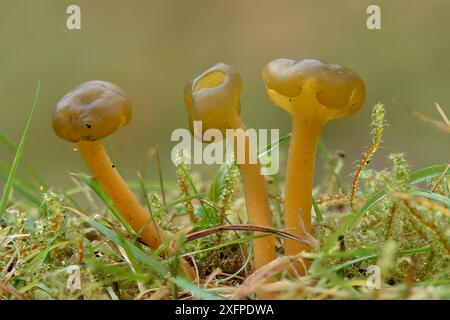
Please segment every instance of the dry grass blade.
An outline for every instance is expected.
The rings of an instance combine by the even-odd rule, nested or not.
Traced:
[[[443,110],[440,105],[436,102],[435,101],[435,106],[437,111],[440,115],[446,124],[446,125],[450,127],[450,122],[448,118]]]
[[[170,289],[166,286],[162,286],[158,288],[149,289],[143,292],[142,292],[136,296],[135,300],[161,300],[163,299],[170,294]],[[149,296],[148,297],[148,298],[145,297]]]
[[[220,268],[216,268],[206,279],[202,287],[206,289],[215,278],[222,273],[222,270]]]
[[[400,103],[400,105],[408,111],[412,116],[425,123],[441,131],[448,133],[450,133],[450,126],[448,123],[441,121],[433,119],[419,112],[418,112],[408,105],[404,103]],[[446,117],[442,110],[443,109],[440,109],[442,112],[441,116],[444,115],[443,119],[446,119]],[[438,103],[437,106],[439,106]]]
[[[3,282],[0,281],[0,294],[1,296],[2,292],[5,292],[16,298],[18,300],[29,300],[26,296],[14,289],[10,287]]]
[[[280,257],[265,265],[257,270],[246,279],[241,285],[233,294],[230,299],[238,300],[248,296],[260,290],[265,291],[265,289],[263,286],[268,280],[276,274],[285,270],[294,262],[301,258],[299,254],[295,256],[286,256]]]

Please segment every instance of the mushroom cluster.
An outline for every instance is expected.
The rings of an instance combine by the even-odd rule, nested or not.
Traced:
[[[328,64],[318,60],[308,59],[297,61],[289,59],[278,59],[269,63],[263,70],[263,78],[268,96],[273,103],[280,106],[291,114],[293,122],[285,185],[285,206],[284,221],[288,231],[304,239],[304,243],[286,238],[285,254],[291,255],[310,250],[306,235],[312,231],[311,211],[313,175],[317,141],[322,127],[329,120],[349,116],[361,109],[365,96],[365,86],[360,77],[350,69],[337,65]],[[226,128],[237,129],[246,129],[240,117],[240,93],[242,89],[242,81],[238,73],[231,67],[223,63],[218,63],[195,77],[186,85],[184,97],[189,123],[192,131],[195,121],[202,121],[203,129],[218,129],[223,132]],[[272,226],[272,215],[265,186],[265,181],[259,170],[259,164],[253,165],[244,163],[239,165],[242,173],[248,217],[250,222],[257,226]],[[272,237],[258,239],[254,240],[254,256],[256,269],[275,259],[275,245]],[[295,265],[298,273],[305,274],[306,264],[299,261]],[[249,154],[253,146],[246,140],[244,153]],[[203,139],[203,135],[197,138]]]
[[[317,142],[321,129],[328,121],[349,116],[357,112],[363,104],[365,97],[364,81],[354,72],[347,68],[311,59],[300,60],[278,59],[266,65],[263,71],[263,79],[269,99],[292,115],[292,131],[285,183],[284,223],[287,231],[303,239],[312,231],[311,213],[313,176]],[[103,147],[101,140],[130,122],[132,111],[131,104],[122,89],[116,85],[105,81],[88,81],[69,92],[57,104],[53,118],[53,128],[58,136],[75,144],[86,164],[126,220],[148,246],[156,250],[168,237],[167,232],[151,221],[151,217],[124,182]],[[203,132],[210,129],[218,130],[230,140],[225,130],[232,129],[243,135],[244,144],[233,141],[235,157],[244,154],[244,161],[238,162],[243,182],[248,220],[253,225],[272,228],[272,213],[265,181],[258,160],[250,162],[250,156],[256,147],[246,133],[246,127],[240,116],[241,106],[240,96],[243,85],[241,77],[235,69],[225,63],[219,63],[197,75],[185,85],[184,100],[191,132],[197,132],[194,127],[197,120],[202,123],[199,139],[204,142],[212,142],[203,138]],[[276,258],[275,241],[274,235],[264,235],[254,240],[254,265],[257,270]],[[311,249],[307,241],[303,242],[285,239],[285,255],[293,255]],[[193,268],[182,258],[179,265],[187,277],[193,277]],[[295,266],[300,275],[306,272],[307,264],[297,261]],[[237,134],[230,139],[239,139]]]

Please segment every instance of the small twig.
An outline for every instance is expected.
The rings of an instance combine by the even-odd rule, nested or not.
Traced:
[[[400,107],[401,106],[414,117],[423,122],[437,129],[445,132],[450,133],[450,125],[446,123],[445,122],[445,113],[444,116],[444,122],[430,118],[421,113],[416,111],[408,105],[404,103],[400,103]],[[437,109],[439,113],[439,108],[437,108]]]
[[[207,205],[216,211],[222,217],[222,221],[221,225],[223,226],[223,220],[228,221],[226,222],[230,225],[234,225],[233,224],[228,218],[225,213],[220,210],[212,204],[207,201],[203,199],[200,199],[200,202],[203,203]],[[248,254],[248,253],[242,245],[243,244],[239,243],[239,247],[242,253]],[[238,237],[239,237],[239,233],[235,231],[235,235]],[[219,242],[221,239],[221,234],[219,234]]]
[[[194,257],[192,256],[190,256],[190,258],[194,267],[194,268],[196,275],[196,282],[198,286],[200,282],[200,278],[198,266]]]
[[[219,268],[215,268],[211,274],[207,277],[203,285],[203,288],[206,289],[207,289],[209,285],[216,277],[222,273],[222,270]]]
[[[296,241],[300,243],[309,243],[308,241],[302,238],[287,232],[282,231],[271,228],[251,225],[223,225],[225,226],[220,226],[192,233],[186,236],[186,242],[192,241],[218,232],[225,231],[234,231],[238,230],[243,231],[254,231],[266,233],[271,233],[283,237]]]
[[[14,289],[6,285],[4,282],[0,281],[0,293],[3,291],[8,293],[13,296],[18,300],[29,300],[26,296]]]

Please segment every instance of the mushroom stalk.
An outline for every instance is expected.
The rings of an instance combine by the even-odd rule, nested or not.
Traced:
[[[307,59],[297,61],[290,59],[277,59],[267,64],[263,71],[263,78],[268,95],[271,101],[291,114],[293,120],[285,188],[285,225],[298,237],[312,232],[311,212],[313,176],[317,142],[322,127],[329,121],[350,116],[358,111],[363,104],[365,96],[365,88],[364,83],[358,75],[350,69],[337,65],[328,64],[319,60]],[[310,244],[300,244],[290,240],[286,240],[285,251],[287,255],[294,255],[300,252],[310,250]],[[299,262],[295,265],[298,272],[305,274],[307,266]]]
[[[184,93],[184,100],[191,130],[196,138],[207,143],[202,135],[210,129],[217,129],[228,139],[234,139],[234,153],[241,172],[244,188],[248,219],[253,224],[264,227],[272,227],[272,215],[269,204],[269,199],[265,184],[265,180],[261,173],[261,168],[257,158],[256,149],[247,133],[245,125],[240,116],[241,107],[240,96],[243,84],[239,73],[232,67],[223,63],[218,63],[196,76],[186,85]],[[276,258],[274,235],[254,239],[254,267],[258,269]],[[195,124],[199,120],[202,124],[200,135],[195,131]],[[228,136],[227,129],[233,129],[232,137]]]
[[[63,96],[57,104],[53,114],[52,125],[56,134],[61,138],[77,145],[79,151],[90,170],[126,220],[135,232],[139,234],[142,240],[153,249],[158,248],[162,241],[170,239],[163,229],[155,225],[149,214],[141,205],[135,196],[127,186],[115,168],[103,147],[101,140],[112,134],[129,123],[132,113],[132,106],[125,93],[120,87],[107,81],[94,80],[83,83]],[[181,271],[188,277],[194,278],[194,271],[185,260],[181,259],[178,265]],[[169,245],[167,252],[174,255],[175,249]]]
[[[160,242],[165,240],[166,236],[161,229],[155,227],[148,212],[144,209],[125,183],[108,156],[101,141],[81,141],[77,143],[77,147],[81,155],[89,169],[130,225],[140,236],[147,245],[152,248],[157,248],[160,244]],[[158,233],[162,237],[158,240]]]
[[[301,237],[305,235],[305,232],[311,233],[311,215],[312,197],[311,193],[313,182],[314,167],[316,155],[316,150],[318,138],[322,127],[322,122],[314,119],[299,117],[293,118],[291,141],[289,149],[285,185],[285,212],[284,210],[285,225],[289,232]],[[302,251],[310,251],[309,245],[286,239],[285,246],[285,251],[286,255],[294,255]]]
[[[99,183],[132,228],[148,246],[154,249],[158,248],[162,242],[168,239],[168,237],[164,230],[154,224],[149,213],[145,210],[126,184],[111,161],[104,148],[100,139],[95,141],[78,141],[77,147],[86,164]],[[193,271],[186,261],[182,259],[180,261],[180,267],[185,275],[193,277]],[[169,250],[173,252],[174,251],[171,247]]]
[[[272,227],[272,213],[269,204],[269,199],[267,191],[265,187],[265,180],[261,172],[261,167],[257,158],[255,163],[250,163],[250,150],[254,150],[248,135],[245,135],[245,163],[238,164],[241,174],[244,187],[245,198],[248,218],[253,225],[265,227]],[[253,243],[255,262],[255,268],[257,269],[267,264],[276,258],[275,247],[275,240],[274,236],[267,236],[261,238],[255,239]],[[239,116],[236,115],[230,119],[231,128],[235,130],[246,130],[246,127]],[[234,147],[234,151],[235,155],[243,151],[237,149],[238,145],[235,140]]]

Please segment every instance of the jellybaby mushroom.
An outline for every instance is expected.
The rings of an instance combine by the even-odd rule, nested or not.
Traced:
[[[76,147],[93,175],[109,196],[128,223],[148,246],[154,249],[158,248],[161,242],[168,239],[167,234],[159,227],[154,225],[149,214],[142,206],[126,184],[111,161],[104,148],[101,140],[110,135],[130,121],[132,113],[132,107],[123,90],[118,86],[112,83],[104,81],[88,81],[75,88],[64,96],[58,103],[54,112],[52,124],[55,132],[60,138],[76,144]],[[192,275],[192,269],[183,259],[180,265],[186,275]]]
[[[365,88],[363,80],[354,72],[347,68],[312,59],[306,59],[298,61],[289,59],[278,59],[267,64],[263,71],[263,78],[269,99],[275,104],[289,112],[292,117],[292,130],[285,184],[285,226],[295,234],[299,236],[304,236],[312,231],[311,212],[313,175],[317,143],[320,132],[325,123],[333,119],[347,117],[357,112],[361,107],[365,98]],[[309,245],[286,239],[285,250],[286,255],[293,255],[310,249]],[[302,264],[298,263],[296,267],[301,273],[305,272]]]
[[[246,128],[240,116],[240,93],[242,89],[242,81],[240,75],[231,67],[223,63],[218,63],[193,78],[185,87],[184,96],[185,105],[187,110],[189,123],[192,131],[196,133],[194,129],[194,121],[201,121],[202,132],[196,137],[206,142],[202,134],[209,129],[221,130],[222,136],[226,136],[226,129],[232,129],[236,132],[244,132]],[[247,134],[240,135],[246,143],[241,144],[237,142],[233,143],[235,158],[242,160],[238,162],[243,181],[248,219],[253,225],[268,227],[272,227],[272,214],[269,205],[269,200],[265,185],[265,180],[261,173],[261,168],[257,159],[251,159],[250,153],[253,147]],[[254,239],[254,254],[255,268],[259,268],[275,259],[275,240],[273,236]]]

